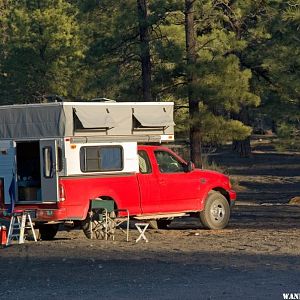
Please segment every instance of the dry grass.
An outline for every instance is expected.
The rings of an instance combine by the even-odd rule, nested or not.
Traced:
[[[296,205],[300,206],[300,196],[296,197],[293,197],[289,202],[290,205]]]

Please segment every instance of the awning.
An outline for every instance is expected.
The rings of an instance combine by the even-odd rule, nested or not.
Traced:
[[[158,127],[166,127],[176,125],[173,121],[173,110],[168,107],[159,106],[157,107],[150,106],[148,107],[144,106],[142,107],[135,107],[133,111],[133,115],[141,125],[143,127],[157,128]]]
[[[78,118],[82,125],[84,129],[107,129],[115,127],[116,123],[112,117],[108,109],[104,107],[94,106],[74,106],[73,108],[74,112]]]

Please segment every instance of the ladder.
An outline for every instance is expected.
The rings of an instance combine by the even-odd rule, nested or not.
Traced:
[[[33,237],[35,242],[37,242],[37,240],[29,211],[16,211],[12,213],[7,239],[6,246],[10,245],[15,238],[18,242],[18,244],[24,244],[25,229],[31,229]]]

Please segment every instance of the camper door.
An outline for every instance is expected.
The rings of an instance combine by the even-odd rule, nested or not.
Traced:
[[[58,185],[57,162],[57,141],[53,139],[51,140],[40,140],[40,151],[41,183],[41,198],[42,202],[54,202],[58,201]]]
[[[0,177],[4,183],[4,196],[5,204],[13,205],[16,200],[16,192],[15,194],[16,186],[16,146],[15,142],[11,141],[0,141]]]

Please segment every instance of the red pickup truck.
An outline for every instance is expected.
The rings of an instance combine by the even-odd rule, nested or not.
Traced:
[[[113,200],[115,209],[124,209],[128,210],[130,217],[140,219],[156,221],[158,228],[165,228],[175,217],[188,216],[197,216],[205,228],[212,229],[221,229],[227,226],[230,216],[230,210],[236,200],[236,193],[232,190],[229,178],[217,172],[199,169],[195,169],[193,164],[185,161],[168,148],[160,146],[138,146],[138,154],[137,159],[131,158],[133,163],[138,159],[138,172],[125,172],[86,173],[79,175],[58,176],[58,201],[37,203],[37,202],[20,201],[16,206],[20,209],[32,209],[37,213],[34,217],[36,224],[40,229],[42,239],[53,239],[58,229],[58,223],[70,220],[81,224],[87,237],[91,237],[89,215],[91,199]],[[114,159],[111,164],[115,170],[122,167],[122,161],[118,159],[118,152],[127,152],[121,149],[122,144],[115,146],[99,146],[106,151],[112,151]],[[95,146],[90,147],[91,153],[87,152],[90,146],[83,146],[77,154],[83,155],[83,149],[89,156],[80,158],[81,167],[84,172],[84,161],[93,169],[93,153]],[[93,224],[93,230],[98,230],[97,225]]]
[[[62,205],[68,210],[68,206],[72,206],[73,213],[76,215],[76,219],[81,219],[86,216],[89,208],[89,199],[98,198],[114,200],[116,208],[126,208],[132,217],[157,221],[158,228],[165,228],[174,217],[182,216],[187,214],[192,215],[198,214],[201,222],[206,229],[222,229],[229,223],[230,209],[233,205],[237,194],[232,190],[229,178],[222,174],[208,170],[195,169],[192,163],[187,163],[168,148],[160,146],[138,146],[139,168],[139,173],[133,174],[111,175],[92,178],[62,178],[60,182],[65,192],[65,200]],[[84,231],[88,231],[87,226],[83,226]],[[78,208],[75,213],[76,202]],[[84,203],[84,209],[81,208]]]

